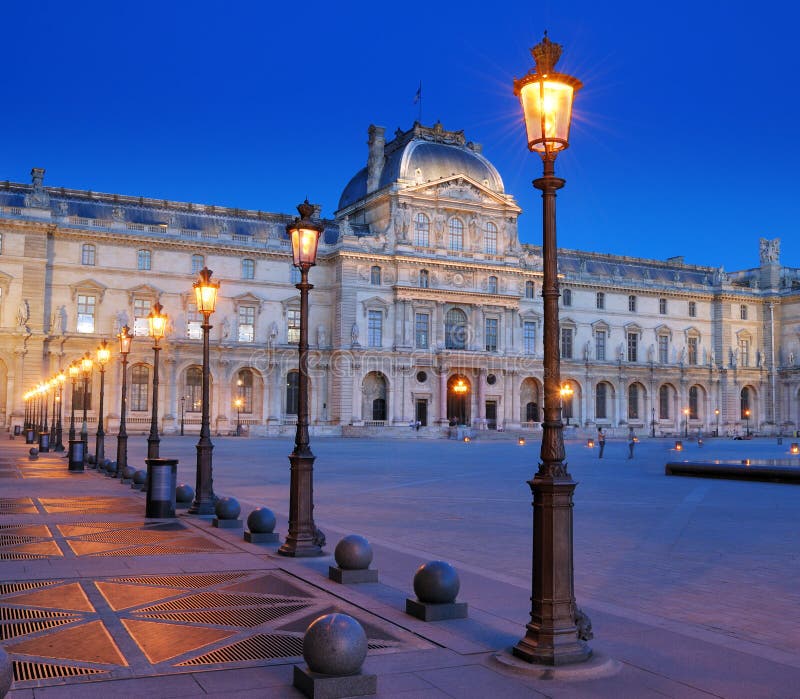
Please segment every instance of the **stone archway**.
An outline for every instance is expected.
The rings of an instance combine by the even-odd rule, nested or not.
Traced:
[[[385,422],[387,418],[387,381],[386,377],[383,373],[376,371],[372,371],[365,376],[362,382],[362,415],[364,420],[371,421],[380,421]]]
[[[472,388],[471,383],[466,376],[459,374],[454,374],[449,379],[447,385],[447,416],[448,422],[452,425],[470,425],[470,409]]]

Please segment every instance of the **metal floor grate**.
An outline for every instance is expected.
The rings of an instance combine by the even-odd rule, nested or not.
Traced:
[[[107,671],[84,667],[79,667],[24,661],[13,661],[14,677],[14,682],[26,682],[36,680],[65,677],[100,674],[104,673]]]
[[[96,514],[101,513],[116,514],[137,511],[141,510],[141,504],[126,498],[102,497],[87,497],[85,498],[40,498],[39,501],[48,513],[76,512]]]
[[[0,621],[4,621],[28,619],[58,618],[73,617],[70,613],[58,611],[51,611],[39,609],[32,609],[0,606]]]
[[[204,540],[202,545],[198,544],[190,544],[178,546],[156,545],[145,545],[87,554],[93,557],[126,556],[174,555],[197,553],[223,552],[223,548]]]
[[[149,612],[202,609],[225,607],[272,605],[292,601],[286,599],[271,597],[241,594],[227,594],[214,592],[200,593],[155,605],[139,610],[143,612]]]
[[[60,584],[65,581],[61,580],[54,580],[52,581],[32,581],[20,582],[0,583],[0,595],[4,595],[13,593],[23,591]]]
[[[18,553],[4,552],[0,552],[0,560],[26,560],[46,558],[46,556],[42,555],[34,554]]]
[[[80,619],[80,617],[72,617],[63,619],[37,620],[0,624],[0,640],[7,640],[64,625]]]
[[[0,514],[24,514],[39,513],[33,502],[30,498],[0,498]]]
[[[182,662],[176,666],[192,666],[280,658],[297,657],[302,656],[303,648],[303,637],[270,634],[266,635],[260,634]]]
[[[248,628],[252,628],[302,610],[311,606],[306,604],[294,604],[246,609],[210,610],[191,612],[166,612],[142,614],[141,618],[147,618],[203,624],[209,624]]]
[[[139,576],[119,577],[110,579],[111,582],[141,584],[185,588],[205,588],[245,577],[246,573],[219,573],[217,574],[200,574],[157,576]]]
[[[108,543],[133,544],[163,543],[167,541],[171,541],[175,538],[159,531],[138,531],[125,530],[121,531],[110,531],[83,535],[79,537],[79,540],[84,541]]]
[[[0,546],[12,546],[22,544],[35,542],[39,540],[39,539],[35,537],[18,535],[0,534]]]

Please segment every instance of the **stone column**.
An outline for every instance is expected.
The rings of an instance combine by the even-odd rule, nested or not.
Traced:
[[[354,360],[352,364],[352,390],[353,394],[352,415],[352,422],[354,425],[361,424],[363,420],[362,415],[362,387],[361,385],[362,379],[359,375],[360,365]]]
[[[279,363],[273,360],[270,364],[270,380],[272,383],[272,389],[270,393],[269,413],[268,420],[269,423],[280,424],[281,418],[282,371]]]
[[[444,309],[445,305],[443,302],[439,302],[436,307],[437,309],[437,316],[435,331],[432,328],[431,336],[437,338],[433,348],[440,347],[445,347],[445,313]]]
[[[326,361],[319,364],[321,373],[319,379],[321,398],[319,417],[319,421],[326,423],[331,419],[329,417],[330,413],[329,403],[330,387],[329,383],[330,379],[329,365]]]
[[[505,429],[512,421],[513,398],[512,395],[512,378],[510,372],[503,370],[503,425]]]
[[[444,366],[440,368],[439,394],[438,398],[439,402],[439,421],[441,425],[447,425],[447,390],[448,368]]]
[[[511,410],[512,414],[511,419],[511,427],[518,430],[520,426],[520,391],[516,384],[517,371],[511,369],[509,373],[511,388]]]
[[[485,368],[480,368],[478,371],[477,379],[478,422],[478,429],[486,429],[487,425],[486,420],[485,395],[485,388],[486,374],[487,372]]]

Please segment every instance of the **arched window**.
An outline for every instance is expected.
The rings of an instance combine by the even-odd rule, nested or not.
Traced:
[[[491,222],[487,222],[485,226],[484,238],[485,244],[485,252],[488,254],[497,254],[497,236],[498,232],[495,224]]]
[[[202,270],[205,265],[204,256],[199,254],[194,254],[191,258],[191,274],[198,274]]]
[[[539,410],[537,402],[528,402],[526,405],[526,422],[539,422]]]
[[[149,367],[145,365],[139,364],[131,368],[129,402],[130,410],[135,411],[146,411],[148,408],[148,396],[150,380],[149,377]]]
[[[381,282],[381,270],[380,266],[371,266],[370,277],[370,282],[372,285],[376,285],[380,286]]]
[[[375,398],[372,403],[372,420],[381,421],[386,421],[386,402],[384,398]]]
[[[604,383],[599,383],[596,387],[596,396],[595,417],[598,419],[607,419],[607,385]]]
[[[569,289],[564,289],[562,293],[562,303],[564,307],[568,307],[572,306],[572,291]]]
[[[467,319],[465,313],[461,310],[457,308],[452,308],[446,313],[445,324],[445,345],[446,349],[465,349],[467,340]]]
[[[285,411],[287,415],[297,415],[298,411],[299,395],[299,372],[295,371],[292,371],[287,374],[286,387],[286,409]]]
[[[429,271],[424,269],[419,271],[419,284],[420,288],[429,288]]]
[[[535,285],[533,281],[525,281],[525,299],[535,299]]]
[[[699,392],[697,386],[691,386],[689,390],[689,418],[694,420],[698,419],[699,412],[698,408],[699,404]]]
[[[96,249],[94,244],[85,243],[82,247],[81,264],[89,266],[94,266],[96,262]]]
[[[240,412],[245,413],[253,413],[253,372],[249,369],[244,369],[238,372],[236,383],[236,392],[235,399],[241,399],[242,401]]]
[[[488,293],[493,294],[497,294],[498,290],[498,277],[491,275],[488,279]]]
[[[449,250],[454,251],[461,251],[463,248],[463,222],[459,219],[454,217],[449,220]]]
[[[665,420],[670,418],[670,411],[669,407],[670,403],[670,398],[669,387],[663,384],[659,389],[659,419]]]
[[[186,376],[186,412],[202,412],[202,368],[194,366],[187,369]]]
[[[429,246],[429,238],[430,222],[428,216],[421,212],[416,215],[415,220],[414,239],[415,245],[425,247]]]
[[[745,419],[751,417],[751,397],[750,390],[747,386],[741,389],[740,398],[740,415],[741,419]]]
[[[640,419],[639,406],[639,388],[638,384],[631,384],[628,389],[628,420],[636,420]]]

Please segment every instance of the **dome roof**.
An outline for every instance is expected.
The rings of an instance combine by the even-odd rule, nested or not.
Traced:
[[[493,191],[502,194],[504,190],[502,179],[495,167],[480,153],[480,147],[471,143],[465,143],[463,132],[449,132],[442,129],[440,123],[430,129],[417,124],[408,132],[398,131],[394,140],[384,146],[384,162],[377,190],[400,180],[409,180],[416,183],[435,181],[448,177],[462,175],[482,184]],[[350,181],[343,191],[339,203],[339,209],[345,208],[367,195],[367,168],[363,168]]]

